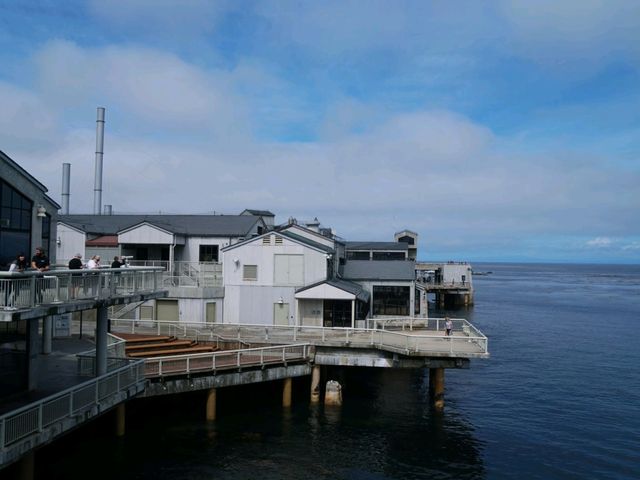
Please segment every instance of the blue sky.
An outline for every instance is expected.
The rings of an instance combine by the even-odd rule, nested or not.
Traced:
[[[46,184],[54,198],[59,199],[62,162],[72,163],[71,211],[78,213],[92,210],[95,107],[107,107],[103,200],[117,212],[236,213],[245,208],[270,208],[280,220],[317,218],[350,240],[389,240],[397,229],[409,228],[419,232],[421,256],[426,259],[639,263],[640,251],[640,3],[628,1],[535,1],[530,2],[324,1],[231,2],[145,0],[0,2],[0,106],[0,148]]]

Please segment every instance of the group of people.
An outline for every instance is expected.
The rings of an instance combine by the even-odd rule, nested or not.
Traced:
[[[27,261],[25,254],[21,252],[17,255],[15,260],[10,264],[9,272],[23,272],[31,268],[43,272],[50,270],[50,262],[42,247],[37,247],[29,265]]]
[[[27,262],[26,255],[22,252],[19,253],[10,265],[9,272],[15,272],[19,273],[31,269],[43,272],[50,271],[50,261],[42,247],[37,247],[30,263]],[[79,252],[69,261],[68,266],[69,270],[85,269],[97,269],[101,268],[101,257],[98,255],[93,255],[86,265],[82,262],[82,256]],[[125,265],[121,257],[115,256],[110,268],[119,268]]]

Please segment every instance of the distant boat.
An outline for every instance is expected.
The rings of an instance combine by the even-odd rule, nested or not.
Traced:
[[[472,271],[472,275],[477,276],[486,276],[493,273],[492,271],[480,272],[482,271],[475,272],[477,271]]]

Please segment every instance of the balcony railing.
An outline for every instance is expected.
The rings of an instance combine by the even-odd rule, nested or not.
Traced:
[[[128,361],[127,365],[107,374],[85,382],[8,413],[0,417],[0,452],[4,453],[5,449],[10,448],[20,442],[29,442],[32,446],[41,443],[31,437],[57,425],[63,425],[67,419],[76,418],[108,401],[112,397],[139,383],[141,387],[144,381],[144,361]],[[56,431],[67,430],[63,426]]]
[[[127,263],[132,266],[145,266],[162,267],[164,270],[162,280],[163,287],[221,287],[223,282],[223,268],[222,263],[216,262],[205,262],[175,261],[172,269],[169,261],[159,260],[131,260]]]
[[[101,299],[156,291],[161,288],[162,283],[161,278],[162,272],[160,268],[146,267],[144,268],[131,268],[88,270],[53,270],[48,272],[0,273],[0,308],[9,309],[32,308],[39,305],[70,302],[85,299]]]

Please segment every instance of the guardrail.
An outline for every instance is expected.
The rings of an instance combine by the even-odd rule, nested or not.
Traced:
[[[2,452],[21,441],[32,442],[31,436],[42,432],[53,425],[97,407],[108,398],[120,392],[124,392],[132,386],[144,381],[144,362],[140,360],[132,361],[127,365],[107,374],[80,384],[8,413],[0,417],[0,448]],[[37,442],[31,444],[35,447]]]
[[[162,268],[152,267],[131,267],[133,268],[82,270],[53,270],[45,273],[37,272],[10,273],[6,272],[0,272],[0,308],[11,309],[32,308],[38,305],[61,303],[84,299],[98,299],[107,298],[119,295],[126,295],[159,290],[161,283]]]
[[[202,339],[211,334],[252,344],[261,343],[286,343],[309,342],[315,345],[336,345],[358,347],[373,347],[406,354],[463,356],[470,357],[477,356],[484,357],[488,356],[488,340],[486,336],[465,319],[452,319],[452,336],[445,336],[445,318],[419,319],[427,325],[419,326],[414,323],[410,331],[408,325],[404,331],[393,331],[380,329],[296,326],[276,326],[253,324],[218,324],[192,323],[187,325],[197,325]],[[167,321],[148,321],[146,327],[131,320],[118,319],[116,323],[112,323],[112,328],[122,328],[139,333],[158,333],[171,334],[172,328],[184,328],[184,324]],[[183,337],[197,339],[185,331]]]
[[[213,372],[250,367],[263,367],[269,364],[285,364],[289,362],[310,360],[310,344],[306,343],[299,344],[231,350],[216,352],[186,355],[180,355],[150,358],[145,359],[145,373],[147,377],[159,377],[189,374],[203,372]]]
[[[128,362],[125,349],[126,345],[126,340],[109,333],[107,335],[107,372],[121,367]],[[78,361],[78,374],[82,376],[93,376],[96,372],[96,349],[92,349],[75,354]]]

